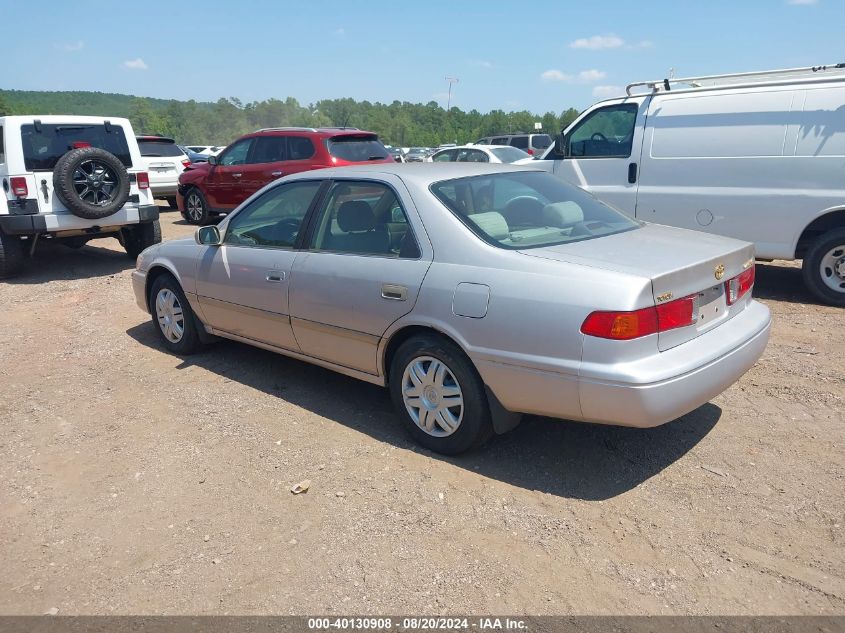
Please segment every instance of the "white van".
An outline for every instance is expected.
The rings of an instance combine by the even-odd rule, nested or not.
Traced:
[[[802,259],[805,284],[822,301],[845,307],[845,63],[832,66],[642,82],[628,85],[625,97],[605,100],[587,109],[565,130],[539,161],[530,161],[533,167],[544,165],[555,174],[586,189],[634,217],[652,222],[716,233],[755,242],[758,259]]]

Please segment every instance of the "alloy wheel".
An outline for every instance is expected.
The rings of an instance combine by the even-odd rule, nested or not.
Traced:
[[[204,210],[202,201],[200,197],[196,192],[192,192],[188,197],[186,201],[186,213],[191,220],[198,222],[202,220]]]
[[[98,206],[105,206],[114,200],[120,189],[118,176],[111,167],[98,160],[93,159],[83,161],[73,172],[73,184],[79,198],[88,203]]]

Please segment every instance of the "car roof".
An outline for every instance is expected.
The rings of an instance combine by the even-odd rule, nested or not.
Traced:
[[[389,175],[398,176],[406,181],[413,182],[421,186],[426,186],[431,183],[449,179],[518,171],[544,171],[529,165],[517,165],[509,164],[461,162],[463,163],[441,162],[439,163],[380,163],[376,165],[361,165],[331,168],[302,172],[291,177],[294,179],[375,177],[383,177]]]
[[[339,136],[378,136],[375,132],[350,128],[334,127],[324,128],[282,127],[280,128],[264,128],[244,135],[240,138],[258,137],[272,135],[283,135],[316,137],[327,138]]]
[[[47,124],[66,123],[84,123],[101,124],[107,120],[113,123],[128,124],[128,119],[120,117],[89,116],[77,115],[44,115],[34,114],[32,115],[10,115],[0,118],[6,121],[7,124],[17,123],[22,124],[30,123],[35,120],[39,120],[43,123]]]

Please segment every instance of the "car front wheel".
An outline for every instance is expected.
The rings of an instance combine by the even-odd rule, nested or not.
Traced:
[[[822,301],[835,306],[845,307],[845,229],[836,229],[823,234],[814,241],[810,246],[804,257],[802,269],[805,283],[811,292]]]
[[[197,328],[197,324],[190,306],[177,280],[169,274],[164,274],[156,278],[150,290],[149,301],[151,315],[153,324],[161,341],[170,352],[180,355],[189,355],[197,351],[202,347]]]
[[[202,193],[197,188],[191,188],[187,193],[184,200],[184,217],[188,223],[196,225],[202,225],[208,223],[209,219],[209,211],[207,203]]]
[[[422,335],[410,338],[399,347],[391,363],[389,384],[392,400],[407,429],[417,442],[433,451],[448,455],[455,455],[479,446],[492,435],[491,415],[482,380],[466,355],[451,342],[433,335]]]

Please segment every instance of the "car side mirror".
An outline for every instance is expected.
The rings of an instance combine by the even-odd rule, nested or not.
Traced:
[[[555,153],[558,158],[566,158],[566,136],[562,133],[555,137],[554,150]]]
[[[211,165],[217,165],[218,163],[217,157],[213,155],[210,155],[207,160],[208,164]]]
[[[196,243],[200,245],[217,246],[222,243],[222,237],[219,228],[216,226],[203,226],[196,230],[195,237]]]

